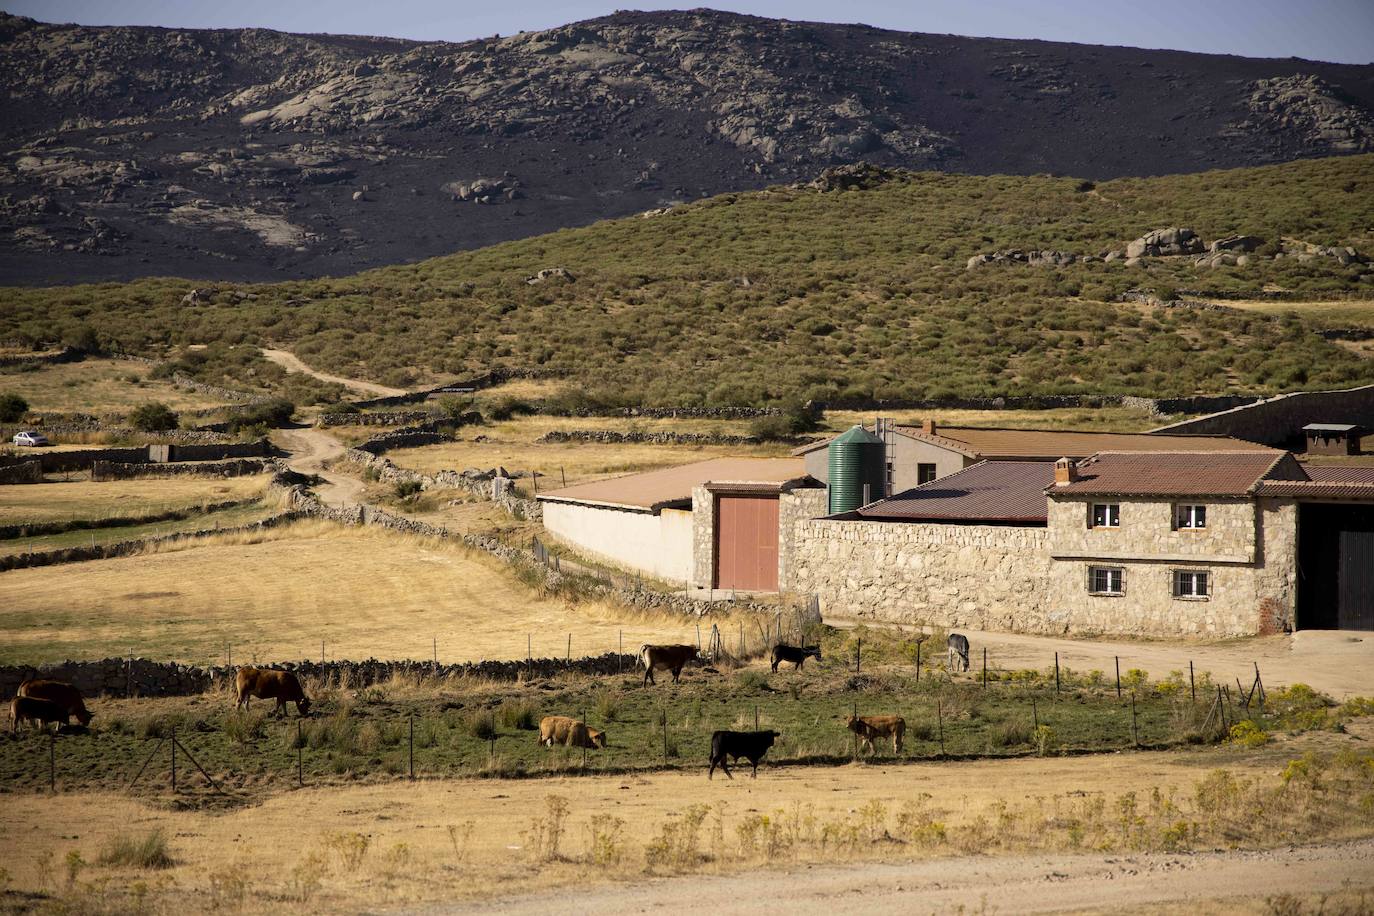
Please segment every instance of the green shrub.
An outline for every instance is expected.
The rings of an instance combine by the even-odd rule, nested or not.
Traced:
[[[18,394],[6,392],[0,395],[0,423],[16,423],[22,420],[29,408],[28,402]]]
[[[502,726],[522,730],[535,730],[538,726],[538,711],[534,704],[526,700],[507,700],[502,703],[498,710],[498,717]]]
[[[470,736],[481,740],[489,740],[497,736],[496,716],[489,710],[479,710],[471,713],[466,717],[464,725],[467,732]]]
[[[155,432],[175,429],[178,424],[178,415],[162,402],[151,402],[139,406],[130,412],[128,420],[133,428],[146,432]]]
[[[423,485],[421,481],[413,479],[397,480],[393,486],[393,492],[396,498],[401,499],[405,499],[419,494],[423,489]]]

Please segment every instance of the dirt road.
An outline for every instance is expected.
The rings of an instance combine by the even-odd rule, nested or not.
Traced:
[[[417,911],[429,914],[483,912],[509,914],[576,913],[601,914],[677,909],[684,901],[709,899],[712,914],[757,914],[766,901],[786,901],[787,912],[835,915],[881,912],[934,913],[962,911],[1001,913],[1101,912],[1164,904],[1183,904],[1208,912],[1224,901],[1254,901],[1280,894],[1321,894],[1347,889],[1374,889],[1374,839],[1348,843],[1275,850],[1181,854],[1043,855],[1004,858],[962,857],[893,865],[878,864],[844,867],[813,867],[712,878],[691,877],[579,890],[576,895],[545,893],[472,906],[436,907]]]
[[[1122,674],[1135,667],[1147,671],[1152,679],[1162,679],[1172,671],[1187,673],[1190,659],[1198,672],[1209,671],[1216,682],[1230,684],[1234,690],[1237,677],[1249,688],[1254,678],[1257,663],[1266,688],[1301,682],[1336,698],[1374,695],[1374,634],[1345,631],[1302,631],[1289,635],[1218,641],[1074,639],[960,629],[970,640],[973,670],[981,665],[983,648],[987,649],[989,666],[1002,669],[1052,668],[1056,651],[1061,665],[1077,672],[1102,671],[1109,681],[1114,677],[1115,661],[1119,656]],[[852,627],[861,621],[826,618],[828,624]]]
[[[262,354],[266,359],[281,366],[290,372],[304,373],[322,381],[340,384],[358,392],[374,396],[388,397],[401,395],[407,392],[403,389],[394,388],[360,380],[342,377],[317,371],[309,367],[289,351],[274,349],[262,349]]]
[[[327,462],[342,455],[345,450],[344,444],[322,430],[311,427],[273,429],[271,438],[274,444],[288,454],[287,460],[290,468],[300,473],[319,475],[326,482],[314,488],[316,493],[326,504],[342,507],[358,504],[362,501],[364,486],[362,480],[328,470],[325,466]]]

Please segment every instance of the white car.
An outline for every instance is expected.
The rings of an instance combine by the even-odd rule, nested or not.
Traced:
[[[46,446],[49,445],[49,439],[44,435],[35,431],[21,431],[13,436],[13,444],[17,446],[30,447]]]

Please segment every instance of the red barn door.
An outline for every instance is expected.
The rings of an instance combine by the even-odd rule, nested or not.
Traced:
[[[750,591],[776,591],[778,586],[778,541],[779,501],[776,496],[753,496],[717,495],[716,500],[715,574],[714,587]]]

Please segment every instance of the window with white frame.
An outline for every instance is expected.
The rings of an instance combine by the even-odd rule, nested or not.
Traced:
[[[1120,505],[1113,503],[1093,503],[1091,506],[1090,523],[1091,528],[1118,528],[1120,524]]]
[[[1210,572],[1198,570],[1174,570],[1172,575],[1173,581],[1173,594],[1174,598],[1204,599],[1209,597],[1211,591]]]
[[[1112,567],[1090,566],[1088,570],[1088,589],[1090,594],[1116,596],[1124,594],[1124,569],[1119,567]]]
[[[1180,504],[1176,506],[1175,519],[1175,527],[1180,530],[1192,530],[1205,529],[1207,525],[1207,506],[1200,504]]]

